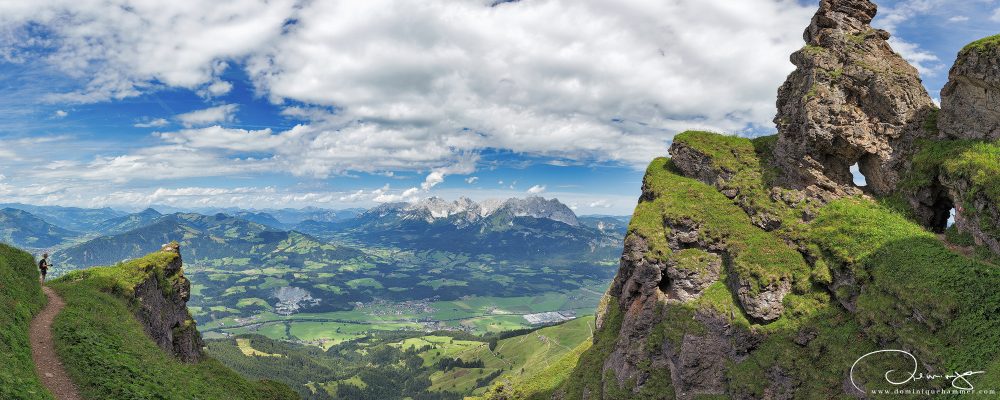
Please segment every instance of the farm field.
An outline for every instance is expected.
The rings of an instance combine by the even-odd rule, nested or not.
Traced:
[[[459,399],[482,394],[497,381],[518,381],[549,372],[565,364],[568,358],[578,357],[581,346],[589,345],[594,328],[594,316],[586,316],[555,325],[532,329],[479,336],[459,331],[417,332],[374,331],[355,339],[340,342],[323,349],[308,345],[251,334],[208,340],[209,353],[231,367],[250,377],[261,376],[269,371],[283,371],[277,378],[295,389],[306,398],[337,399],[375,398],[380,393],[396,393],[402,390],[422,399]],[[565,377],[557,376],[550,385]]]
[[[456,300],[444,301],[415,301],[399,302],[377,301],[365,303],[351,311],[337,311],[318,313],[301,313],[290,315],[280,315],[267,310],[247,317],[232,316],[207,322],[198,327],[207,339],[214,339],[245,334],[257,334],[278,340],[286,340],[319,346],[325,349],[349,340],[360,338],[373,331],[428,331],[443,330],[462,331],[475,334],[493,333],[533,327],[524,315],[556,311],[570,315],[583,316],[592,314],[601,296],[597,290],[605,290],[605,284],[600,283],[568,292],[550,292],[535,296],[506,297],[471,296]]]

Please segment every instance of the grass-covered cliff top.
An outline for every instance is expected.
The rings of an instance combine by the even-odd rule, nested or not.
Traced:
[[[119,295],[130,297],[134,294],[135,287],[155,275],[161,278],[160,283],[167,283],[168,279],[165,269],[180,257],[179,253],[159,251],[144,257],[127,261],[114,266],[98,267],[70,272],[58,281],[63,282],[82,282],[94,288]]]
[[[864,291],[857,295],[856,319],[865,327],[866,336],[871,341],[893,343],[916,352],[921,360],[949,370],[986,370],[986,375],[977,378],[977,387],[995,386],[1000,383],[1000,321],[994,311],[1000,308],[1000,270],[952,251],[944,243],[915,223],[896,213],[867,200],[843,199],[824,207],[814,222],[811,237],[831,258],[833,262],[851,270],[863,282],[867,281]]]
[[[935,371],[987,371],[973,380],[977,388],[1000,386],[1000,318],[996,317],[1000,304],[1000,269],[965,256],[901,212],[865,198],[844,198],[810,210],[811,221],[798,223],[795,230],[765,232],[749,224],[748,216],[738,205],[774,203],[755,188],[766,186],[768,148],[774,143],[771,139],[750,140],[691,131],[674,139],[711,158],[712,166],[725,169],[746,180],[733,185],[752,199],[729,199],[712,186],[682,176],[667,158],[655,159],[648,169],[644,185],[653,200],[638,204],[629,231],[646,238],[651,250],[647,257],[664,260],[675,256],[666,245],[664,219],[686,218],[701,223],[710,238],[738,244],[748,260],[769,260],[755,265],[762,277],[792,273],[799,288],[784,298],[785,311],[776,322],[758,326],[734,309],[739,307],[725,281],[726,272],[695,301],[663,304],[666,317],[655,328],[645,346],[651,348],[664,339],[676,349],[685,335],[704,336],[706,328],[691,317],[696,312],[711,308],[737,328],[768,334],[743,362],[729,364],[726,372],[727,392],[736,397],[763,398],[776,370],[783,371],[801,392],[817,398],[835,398],[844,394],[844,370],[864,353],[885,348],[907,349]],[[911,188],[929,185],[940,174],[965,178],[995,200],[1000,176],[1000,145],[980,142],[923,143],[915,163],[918,169],[905,182]],[[614,304],[603,318],[604,326],[562,389],[571,398],[589,388],[590,393],[619,385],[614,376],[602,376],[602,367],[616,344],[623,315]],[[876,361],[858,371],[875,388],[894,389],[879,386],[884,371],[903,367],[888,359]],[[801,205],[774,205],[783,219],[794,215]],[[802,267],[795,259],[801,250],[814,261]],[[813,340],[802,341],[803,333],[812,333]],[[759,243],[767,243],[765,255],[759,251]],[[751,148],[756,150],[758,161],[751,160]],[[851,277],[849,285],[841,285],[844,277]]]
[[[700,238],[708,243],[717,242],[725,243],[732,258],[735,273],[755,284],[757,290],[783,278],[791,282],[807,282],[809,270],[800,254],[787,246],[779,237],[754,226],[745,212],[714,188],[696,180],[680,176],[668,158],[658,158],[651,163],[646,172],[644,186],[647,193],[652,196],[652,201],[640,203],[636,208],[629,226],[629,232],[642,236],[649,244],[652,257],[665,261],[671,256],[671,251],[667,245],[668,224],[689,220],[700,226]]]
[[[983,38],[968,44],[961,51],[961,53],[965,53],[971,51],[975,51],[977,52],[991,50],[1000,47],[1000,34],[996,35]]]
[[[165,267],[179,257],[176,253],[160,251],[141,258],[110,267],[102,267],[71,273],[50,284],[65,300],[66,306],[56,319],[52,327],[58,353],[68,372],[86,397],[96,399],[227,399],[297,399],[297,395],[284,385],[267,382],[251,382],[214,360],[208,359],[196,364],[182,363],[158,347],[146,334],[139,322],[132,317],[134,308],[133,289],[140,283],[156,274],[162,279]]]
[[[41,291],[38,271],[31,254],[0,243],[0,311],[0,374],[0,399],[52,399],[51,395],[43,388],[34,371],[28,334],[31,319],[45,305],[45,298]]]
[[[992,199],[1000,201],[1000,143],[975,140],[953,140],[949,141],[923,141],[919,143],[919,150],[914,157],[912,170],[905,178],[902,184],[904,190],[914,190],[931,185],[937,177],[943,173],[948,176],[965,179],[969,181],[977,188],[989,194]]]

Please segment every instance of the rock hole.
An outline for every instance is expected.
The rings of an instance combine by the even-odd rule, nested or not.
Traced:
[[[670,279],[667,275],[665,269],[661,274],[661,278],[658,284],[658,288],[662,293],[667,294],[669,290],[671,284]]]
[[[853,177],[853,183],[858,187],[865,187],[868,185],[866,176],[861,172],[860,168],[859,163],[856,163],[850,167],[850,171]]]
[[[956,212],[955,207],[951,199],[946,196],[939,196],[936,200],[932,208],[931,230],[936,233],[944,233],[947,228],[953,223]]]

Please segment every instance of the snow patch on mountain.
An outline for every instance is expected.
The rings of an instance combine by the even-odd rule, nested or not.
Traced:
[[[451,220],[457,224],[473,223],[497,215],[504,215],[510,217],[526,217],[555,220],[573,226],[579,226],[578,218],[569,207],[555,199],[547,200],[537,195],[522,199],[516,198],[505,199],[489,199],[478,203],[466,197],[462,197],[454,201],[448,201],[438,197],[432,197],[409,203],[398,203],[384,204],[371,210],[370,213],[383,217],[392,214],[397,214],[401,219],[418,220],[423,220],[430,223],[440,220]]]

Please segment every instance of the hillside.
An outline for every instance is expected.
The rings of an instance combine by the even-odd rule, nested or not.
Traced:
[[[124,233],[147,225],[164,215],[151,208],[149,208],[140,212],[113,218],[104,221],[95,227],[97,231],[104,235]]]
[[[156,250],[164,243],[179,238],[191,263],[223,266],[241,266],[249,262],[259,265],[273,264],[277,258],[286,263],[325,262],[330,260],[347,259],[360,255],[358,251],[348,248],[323,244],[297,232],[280,231],[253,222],[223,214],[209,216],[189,213],[176,213],[156,218],[152,223],[118,234],[99,237],[59,251],[53,254],[54,263],[59,267],[68,269],[111,264],[124,260],[135,258]],[[284,251],[296,247],[313,249],[308,253]],[[235,257],[246,261],[234,261]]]
[[[791,57],[797,68],[778,92],[778,134],[753,140],[705,132],[686,132],[675,136],[668,158],[657,158],[647,168],[639,201],[628,227],[621,267],[599,310],[594,341],[552,399],[607,399],[727,398],[757,399],[878,397],[879,390],[911,390],[915,394],[955,394],[959,390],[993,389],[1000,385],[1000,323],[995,314],[1000,305],[997,228],[1000,170],[999,115],[989,111],[988,97],[1000,93],[996,65],[1000,49],[994,36],[962,49],[938,111],[921,85],[917,72],[888,46],[889,33],[869,26],[877,7],[868,0],[823,0],[805,35],[807,45]],[[868,185],[855,185],[849,169],[858,166]],[[520,398],[498,390],[496,399]]]
[[[6,245],[0,244],[0,306],[5,311],[0,314],[0,362],[4,367],[0,369],[0,399],[53,399],[48,391],[44,389],[34,371],[28,334],[29,324],[32,318],[45,305],[45,299],[38,281],[39,277],[33,258],[30,254]]]
[[[34,215],[53,225],[77,232],[91,232],[95,231],[97,227],[105,221],[126,215],[126,213],[109,208],[94,209],[74,207],[48,206],[40,206],[17,203],[8,203],[4,204],[0,204],[0,208],[11,208],[25,211]]]
[[[25,211],[11,208],[0,209],[0,241],[17,247],[34,248],[46,248],[57,245],[72,237],[80,234],[67,230],[51,224]]]
[[[557,325],[531,330],[479,336],[453,332],[371,332],[364,337],[336,345],[325,351],[315,347],[273,340],[260,335],[243,335],[208,342],[209,353],[248,377],[272,377],[296,389],[306,399],[341,399],[348,400],[371,399],[387,400],[411,398],[416,399],[459,399],[486,391],[495,381],[506,382],[542,375],[548,382],[539,382],[539,387],[551,390],[567,375],[572,364],[565,361],[579,355],[579,348],[589,343],[593,317],[584,317]],[[547,375],[554,366],[562,366],[562,374]]]
[[[103,267],[74,272],[51,284],[65,301],[66,307],[57,317],[53,326],[57,353],[85,397],[96,399],[129,399],[152,398],[179,399],[293,399],[298,397],[285,386],[269,382],[249,382],[216,361],[201,354],[201,339],[184,305],[189,295],[189,283],[183,274],[179,252],[175,244],[145,257],[111,267]]]

